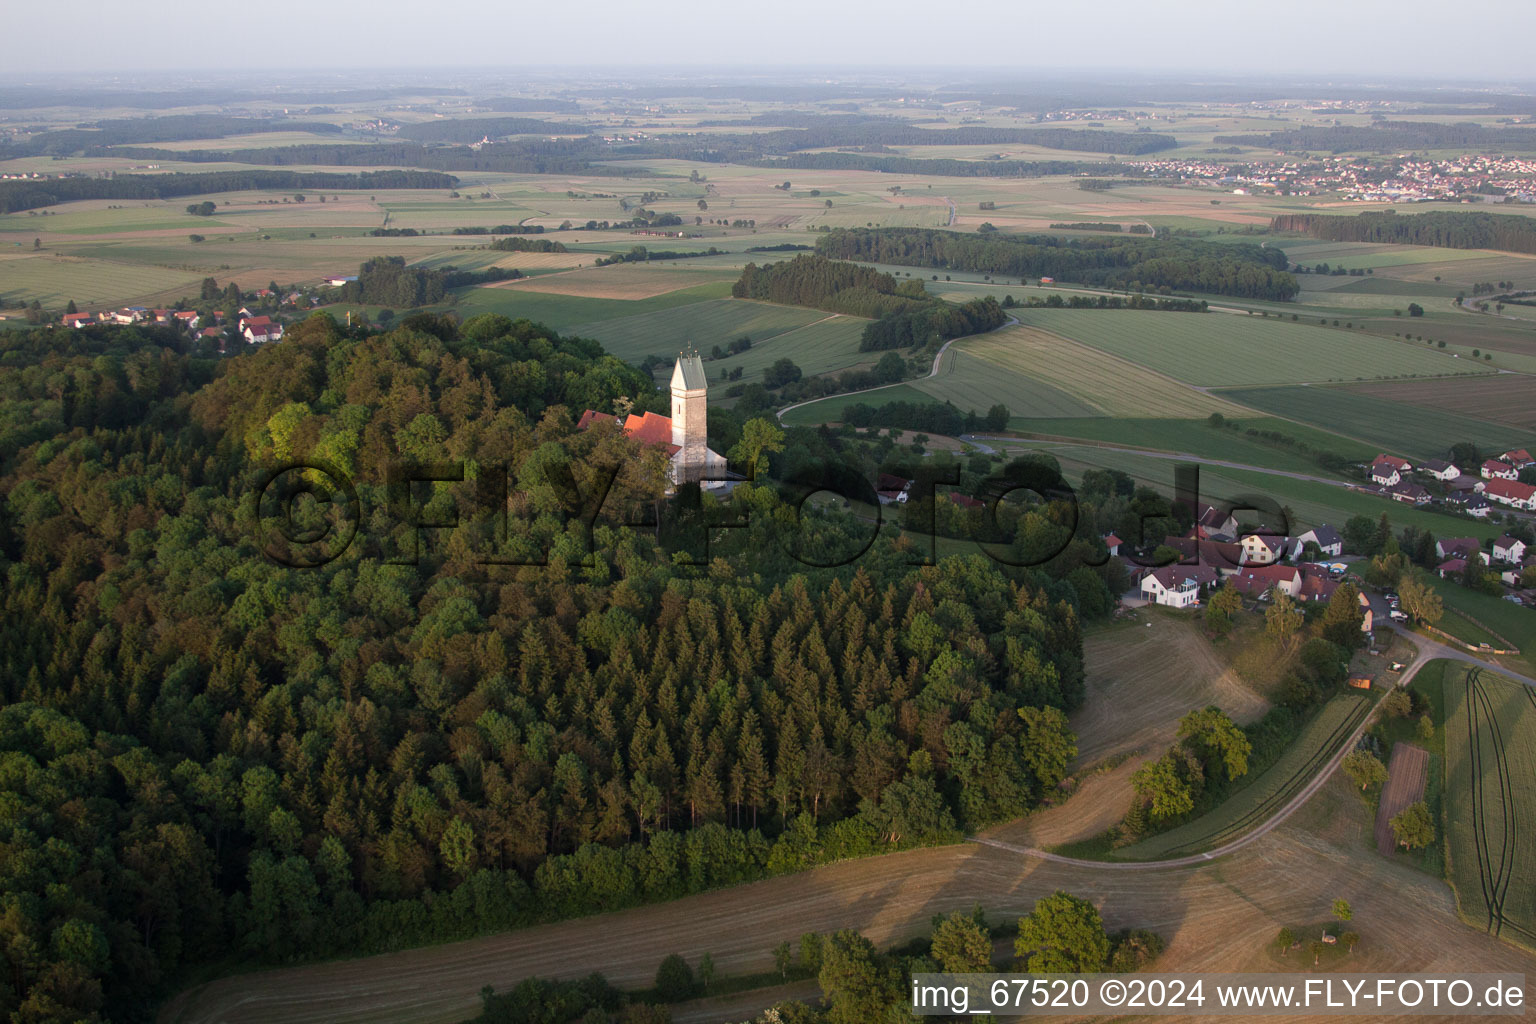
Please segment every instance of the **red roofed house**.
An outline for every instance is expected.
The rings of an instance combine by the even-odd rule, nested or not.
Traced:
[[[1392,456],[1384,453],[1377,456],[1375,462],[1382,463],[1387,463],[1391,465],[1401,473],[1409,473],[1413,468],[1412,464],[1407,460],[1400,457]]]
[[[1444,561],[1437,566],[1437,572],[1440,577],[1445,578],[1452,576],[1459,576],[1464,571],[1468,561],[1464,558],[1459,557]]]
[[[707,447],[707,378],[698,353],[679,355],[671,380],[672,414],[671,418],[648,412],[641,415],[629,414],[622,425],[624,432],[642,443],[666,448],[670,461],[668,473],[673,484],[694,481],[706,489],[722,487],[725,483],[726,459]],[[588,409],[584,412],[577,424],[579,429],[588,429],[593,423],[615,421],[615,416]]]
[[[1500,460],[1511,465],[1517,469],[1522,469],[1536,464],[1536,460],[1527,449],[1517,449],[1504,452],[1499,456]]]
[[[984,501],[953,491],[948,494],[950,502],[964,509],[971,510],[985,509],[986,505]]]
[[[1518,480],[1518,470],[1513,466],[1507,463],[1490,459],[1483,463],[1481,469],[1481,476],[1486,479]]]
[[[254,344],[276,341],[281,339],[283,332],[281,324],[272,321],[270,317],[264,316],[244,318],[240,324],[240,328],[247,341]]]
[[[1518,509],[1536,510],[1536,486],[1502,478],[1489,480],[1484,492],[1487,498]]]
[[[1436,542],[1436,554],[1443,559],[1458,557],[1465,558],[1470,551],[1481,551],[1481,544],[1478,539],[1471,537],[1446,538]]]
[[[1118,555],[1120,546],[1123,542],[1117,535],[1111,533],[1104,536],[1103,539],[1110,555]]]
[[[1244,569],[1231,578],[1235,587],[1242,593],[1258,596],[1271,589],[1277,590],[1294,598],[1301,592],[1303,580],[1302,573],[1297,568],[1289,566],[1257,566]]]
[[[78,328],[95,324],[97,321],[95,314],[85,313],[76,313],[72,314],[65,314],[62,319],[62,324],[67,327]]]

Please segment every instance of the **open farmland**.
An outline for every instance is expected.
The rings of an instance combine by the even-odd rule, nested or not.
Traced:
[[[1453,379],[1424,382],[1405,381],[1375,382],[1350,386],[1346,390],[1352,393],[1392,402],[1460,414],[1464,410],[1475,410],[1480,418],[1516,427],[1528,432],[1536,432],[1536,377],[1519,374],[1508,374],[1492,377]]]
[[[592,298],[623,299],[643,299],[706,283],[720,282],[729,285],[736,275],[712,270],[693,270],[669,267],[661,268],[645,264],[624,263],[600,268],[592,268],[487,286],[493,288]]]
[[[1355,332],[1265,318],[1224,315],[1115,310],[1074,310],[1026,309],[1015,313],[1024,324],[1047,330],[1191,384],[1209,387],[1353,380],[1403,376],[1435,376],[1486,371],[1463,360],[1419,346]]]
[[[81,310],[99,306],[121,305],[150,296],[161,297],[195,293],[201,278],[197,273],[149,265],[70,258],[44,254],[8,257],[0,256],[0,298],[12,304],[37,300],[46,308],[62,308],[73,299]]]
[[[946,354],[938,375],[913,384],[940,401],[950,401],[960,408],[982,412],[995,403],[1005,404],[1014,416],[1072,417],[1102,415],[1185,418],[1218,412],[1228,415],[1242,414],[1245,410],[1127,361],[1109,356],[1042,330],[1016,326],[953,344]]]
[[[691,346],[707,356],[714,345],[723,345],[744,336],[756,343],[824,319],[828,315],[814,310],[734,299],[716,299],[666,310],[577,325],[573,332],[602,341],[608,351],[624,359],[636,362],[651,353],[671,354]]]
[[[1268,819],[1306,785],[1363,721],[1373,705],[1369,697],[1353,694],[1340,694],[1329,701],[1303,728],[1296,740],[1268,769],[1237,790],[1208,814],[1115,852],[1116,859],[1153,860],[1187,855],[1221,845]]]
[[[1118,446],[1140,447],[1326,477],[1327,471],[1307,453],[1246,433],[1251,430],[1276,433],[1317,449],[1358,461],[1369,461],[1379,449],[1286,420],[1257,415],[1228,420],[1224,427],[1215,427],[1206,419],[1118,418],[1028,418],[1015,415],[1010,425],[1014,431],[1051,438],[1081,438]]]
[[[1487,669],[1459,664],[1445,673],[1447,755],[1445,799],[1447,859],[1462,918],[1504,939],[1536,949],[1536,858],[1531,857],[1529,830],[1536,826],[1536,690],[1499,676]]]
[[[572,333],[575,325],[611,320],[659,310],[683,307],[702,301],[727,297],[730,291],[729,282],[719,281],[683,288],[643,298],[590,297],[498,287],[470,287],[458,293],[454,311],[462,318],[489,312],[543,323],[564,333]]]
[[[1389,857],[1397,847],[1389,821],[1411,804],[1423,799],[1431,757],[1426,750],[1411,743],[1399,742],[1393,746],[1388,768],[1389,778],[1381,794],[1377,814],[1375,832],[1378,853]]]
[[[1447,410],[1416,407],[1409,416],[1400,402],[1351,389],[1296,386],[1224,390],[1219,393],[1230,400],[1279,416],[1291,418],[1421,459],[1442,456],[1453,442],[1468,441],[1493,451],[1536,444],[1536,431],[1502,424]]]

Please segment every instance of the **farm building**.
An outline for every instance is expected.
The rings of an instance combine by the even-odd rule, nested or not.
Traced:
[[[282,325],[273,321],[267,316],[243,318],[240,324],[240,329],[247,342],[257,344],[277,341],[281,339],[283,334]]]
[[[876,488],[877,498],[881,504],[904,503],[909,500],[912,480],[889,474],[881,474],[878,478]]]

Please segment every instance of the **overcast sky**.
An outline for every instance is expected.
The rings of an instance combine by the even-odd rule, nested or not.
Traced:
[[[8,5],[6,71],[23,74],[222,67],[247,72],[344,68],[587,66],[619,63],[677,70],[700,66],[807,65],[828,73],[855,67],[1008,67],[1035,72],[1056,68],[1118,68],[1196,75],[1206,71],[1529,81],[1536,78],[1531,53],[1536,7],[1530,0],[1487,0],[1467,6],[1422,0],[1291,0],[1263,3],[1157,3],[1150,0],[950,0],[772,0],[765,2],[678,0],[470,0],[446,5],[409,0],[333,3],[298,0],[210,4],[199,0],[76,0],[61,7],[33,1]],[[60,17],[71,27],[60,36]]]

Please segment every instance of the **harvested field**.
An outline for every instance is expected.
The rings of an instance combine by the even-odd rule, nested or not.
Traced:
[[[1150,626],[1122,626],[1094,633],[1084,640],[1088,695],[1084,706],[1070,718],[1079,740],[1079,766],[1133,750],[1159,754],[1176,736],[1178,719],[1188,712],[1215,703],[1241,724],[1257,720],[1270,704],[1227,666],[1194,622],[1163,615],[1153,615]]]
[[[1110,929],[1141,926],[1159,932],[1169,943],[1158,971],[1277,971],[1266,946],[1280,926],[1327,918],[1333,897],[1349,898],[1365,939],[1350,960],[1356,971],[1506,971],[1536,974],[1536,956],[1461,925],[1446,887],[1413,868],[1377,858],[1360,847],[1370,827],[1369,813],[1342,778],[1335,778],[1287,823],[1246,849],[1214,863],[1176,870],[1083,869],[969,844],[849,862],[649,907],[381,956],[234,975],[206,983],[175,998],[160,1013],[161,1024],[454,1024],[476,1012],[482,985],[504,990],[527,976],[575,978],[597,969],[619,986],[649,986],[663,953],[678,952],[694,963],[709,951],[722,975],[772,970],[771,948],[806,931],[856,927],[882,946],[929,933],[931,916],[981,904],[994,921],[1025,914],[1039,897],[1062,888],[1094,901]],[[743,1019],[689,1015],[697,1022]]]
[[[1353,385],[1344,390],[1374,398],[1458,413],[1475,409],[1479,418],[1536,431],[1536,377],[1522,374],[1502,374],[1497,376],[1471,379],[1449,379],[1433,381],[1383,381]]]
[[[1528,832],[1536,818],[1536,690],[1501,677],[1488,669],[1460,664],[1445,672],[1446,738],[1445,838],[1450,876],[1464,921],[1491,934],[1536,950],[1536,857],[1532,857]]]
[[[1382,792],[1376,820],[1375,831],[1378,852],[1384,856],[1391,856],[1397,846],[1389,821],[1406,808],[1424,797],[1430,760],[1428,752],[1422,748],[1406,742],[1394,744],[1388,767],[1389,778]]]

